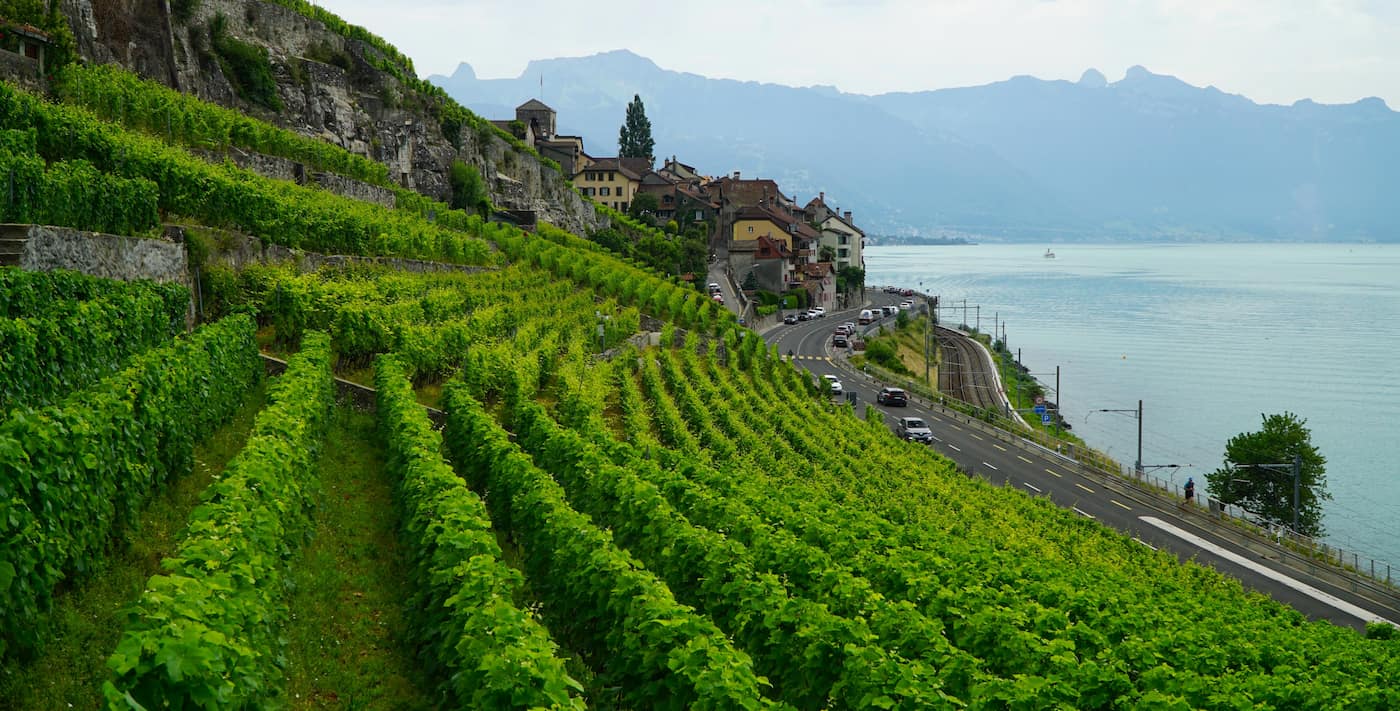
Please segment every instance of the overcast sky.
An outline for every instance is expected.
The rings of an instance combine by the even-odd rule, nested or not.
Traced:
[[[828,84],[847,92],[870,93],[977,85],[1024,73],[1047,79],[1077,79],[1086,68],[1095,67],[1115,82],[1135,63],[1199,86],[1211,85],[1265,103],[1290,103],[1304,97],[1324,103],[1346,103],[1375,95],[1400,110],[1400,0],[755,0],[567,0],[313,0],[348,21],[369,28],[412,58],[420,75],[449,74],[464,60],[483,78],[517,77],[530,59],[588,55],[624,47],[649,58],[663,68],[708,76],[796,85]]]

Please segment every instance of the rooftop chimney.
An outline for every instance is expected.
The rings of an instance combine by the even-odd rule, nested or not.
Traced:
[[[819,195],[818,200],[824,204],[824,191],[820,192],[819,191]]]
[[[844,218],[848,223],[851,222],[852,216],[852,211],[846,211],[842,214],[844,214]]]
[[[740,180],[740,171],[737,170],[733,172],[732,179],[736,181]]]

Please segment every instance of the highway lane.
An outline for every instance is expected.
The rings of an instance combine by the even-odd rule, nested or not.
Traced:
[[[857,393],[857,412],[863,413],[867,404],[874,405],[892,429],[900,416],[920,416],[928,422],[936,438],[932,446],[971,474],[1050,500],[1058,505],[1121,531],[1141,544],[1210,566],[1243,582],[1248,588],[1265,593],[1310,617],[1360,629],[1372,618],[1400,622],[1400,606],[1393,597],[1366,596],[1353,591],[1350,587],[1284,564],[1277,553],[1261,555],[1240,544],[1234,533],[1160,495],[1136,489],[1130,483],[1083,470],[1074,461],[937,405],[913,400],[904,408],[888,408],[875,403],[880,383],[854,370],[831,346],[831,332],[844,321],[854,321],[860,309],[851,309],[799,324],[776,326],[764,335],[767,342],[796,357],[796,364],[819,376],[832,373],[840,378],[846,391]],[[880,303],[888,303],[890,297],[881,294]]]

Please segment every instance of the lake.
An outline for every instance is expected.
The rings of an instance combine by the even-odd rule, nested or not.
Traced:
[[[1075,433],[1128,466],[1136,459],[1137,423],[1133,413],[1094,412],[1103,409],[1133,409],[1143,400],[1143,464],[1190,466],[1151,472],[1178,485],[1191,475],[1204,492],[1206,473],[1222,465],[1225,442],[1237,434],[1262,428],[1261,415],[1292,411],[1307,421],[1315,445],[1327,459],[1327,481],[1333,500],[1324,503],[1327,540],[1333,545],[1400,566],[1400,371],[1394,364],[1400,349],[1400,245],[1355,244],[1053,245],[1056,258],[1043,257],[1047,244],[872,247],[866,249],[867,284],[912,287],[940,297],[942,323],[953,325],[964,322],[989,333],[1004,321],[1008,345],[1048,389],[1054,389],[1056,365],[1061,369],[1060,407]]]

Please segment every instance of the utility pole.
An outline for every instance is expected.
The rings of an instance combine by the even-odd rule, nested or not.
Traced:
[[[1293,530],[1296,534],[1299,529],[1300,494],[1301,470],[1301,452],[1295,454],[1293,461],[1293,476],[1294,480],[1293,497]]]
[[[1060,435],[1060,423],[1063,419],[1062,410],[1062,399],[1060,389],[1060,374],[1061,366],[1056,364],[1056,384],[1055,388],[1056,406],[1056,413],[1057,417],[1055,422],[1056,426],[1056,435]]]
[[[1138,431],[1137,454],[1136,468],[1139,478],[1143,475],[1142,444],[1143,418],[1143,401],[1140,399],[1138,403],[1137,414]]]

